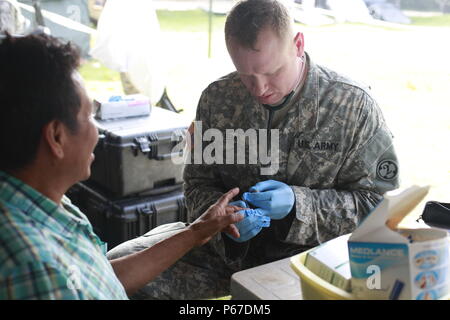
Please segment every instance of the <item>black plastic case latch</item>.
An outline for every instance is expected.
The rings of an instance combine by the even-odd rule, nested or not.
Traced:
[[[151,151],[150,143],[148,138],[144,136],[142,137],[138,137],[133,140],[141,152],[145,154]]]

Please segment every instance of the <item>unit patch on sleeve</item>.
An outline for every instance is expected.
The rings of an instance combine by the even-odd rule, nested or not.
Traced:
[[[398,166],[396,162],[392,160],[388,160],[386,159],[381,161],[380,161],[377,166],[377,175],[380,179],[384,180],[389,181],[396,178],[398,175]]]

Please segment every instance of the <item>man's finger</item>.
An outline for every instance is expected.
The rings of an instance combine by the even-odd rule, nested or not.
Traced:
[[[238,201],[233,201],[229,203],[230,207],[231,205],[245,208],[248,208],[248,204],[245,201],[241,200],[236,200]]]
[[[219,206],[225,207],[239,192],[239,187],[238,189],[237,187],[230,190],[226,193],[224,194],[218,199],[217,204]]]
[[[234,224],[244,219],[244,215],[243,215],[239,213],[233,213],[223,217],[221,222],[224,223],[224,227],[222,228],[222,232],[228,233],[234,237],[239,237],[239,230]]]
[[[239,229],[233,224],[225,228],[223,231],[224,232],[236,238],[239,238],[240,236]]]
[[[230,212],[235,212],[248,209],[249,208],[245,208],[237,206],[227,206],[226,209],[227,211],[230,210]]]
[[[222,221],[226,227],[227,226],[236,223],[244,219],[244,215],[237,212],[235,213],[231,213],[225,216],[224,216]]]

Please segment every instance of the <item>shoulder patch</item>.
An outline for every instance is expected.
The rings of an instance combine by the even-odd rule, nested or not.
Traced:
[[[398,165],[396,161],[387,159],[385,159],[380,161],[377,165],[377,176],[381,179],[386,181],[390,181],[398,177]]]

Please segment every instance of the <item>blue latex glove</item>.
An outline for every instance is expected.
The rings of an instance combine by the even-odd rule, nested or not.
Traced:
[[[244,242],[249,240],[255,236],[261,231],[263,227],[267,227],[270,226],[270,218],[266,216],[258,209],[248,209],[239,211],[237,212],[244,216],[244,219],[236,223],[235,226],[238,228],[240,235],[239,239],[228,234],[225,234],[232,239],[237,242]]]
[[[287,184],[274,180],[269,180],[258,183],[249,189],[250,192],[243,193],[243,199],[255,207],[262,210],[262,213],[275,220],[284,218],[291,210],[295,202],[295,196],[293,190]]]

